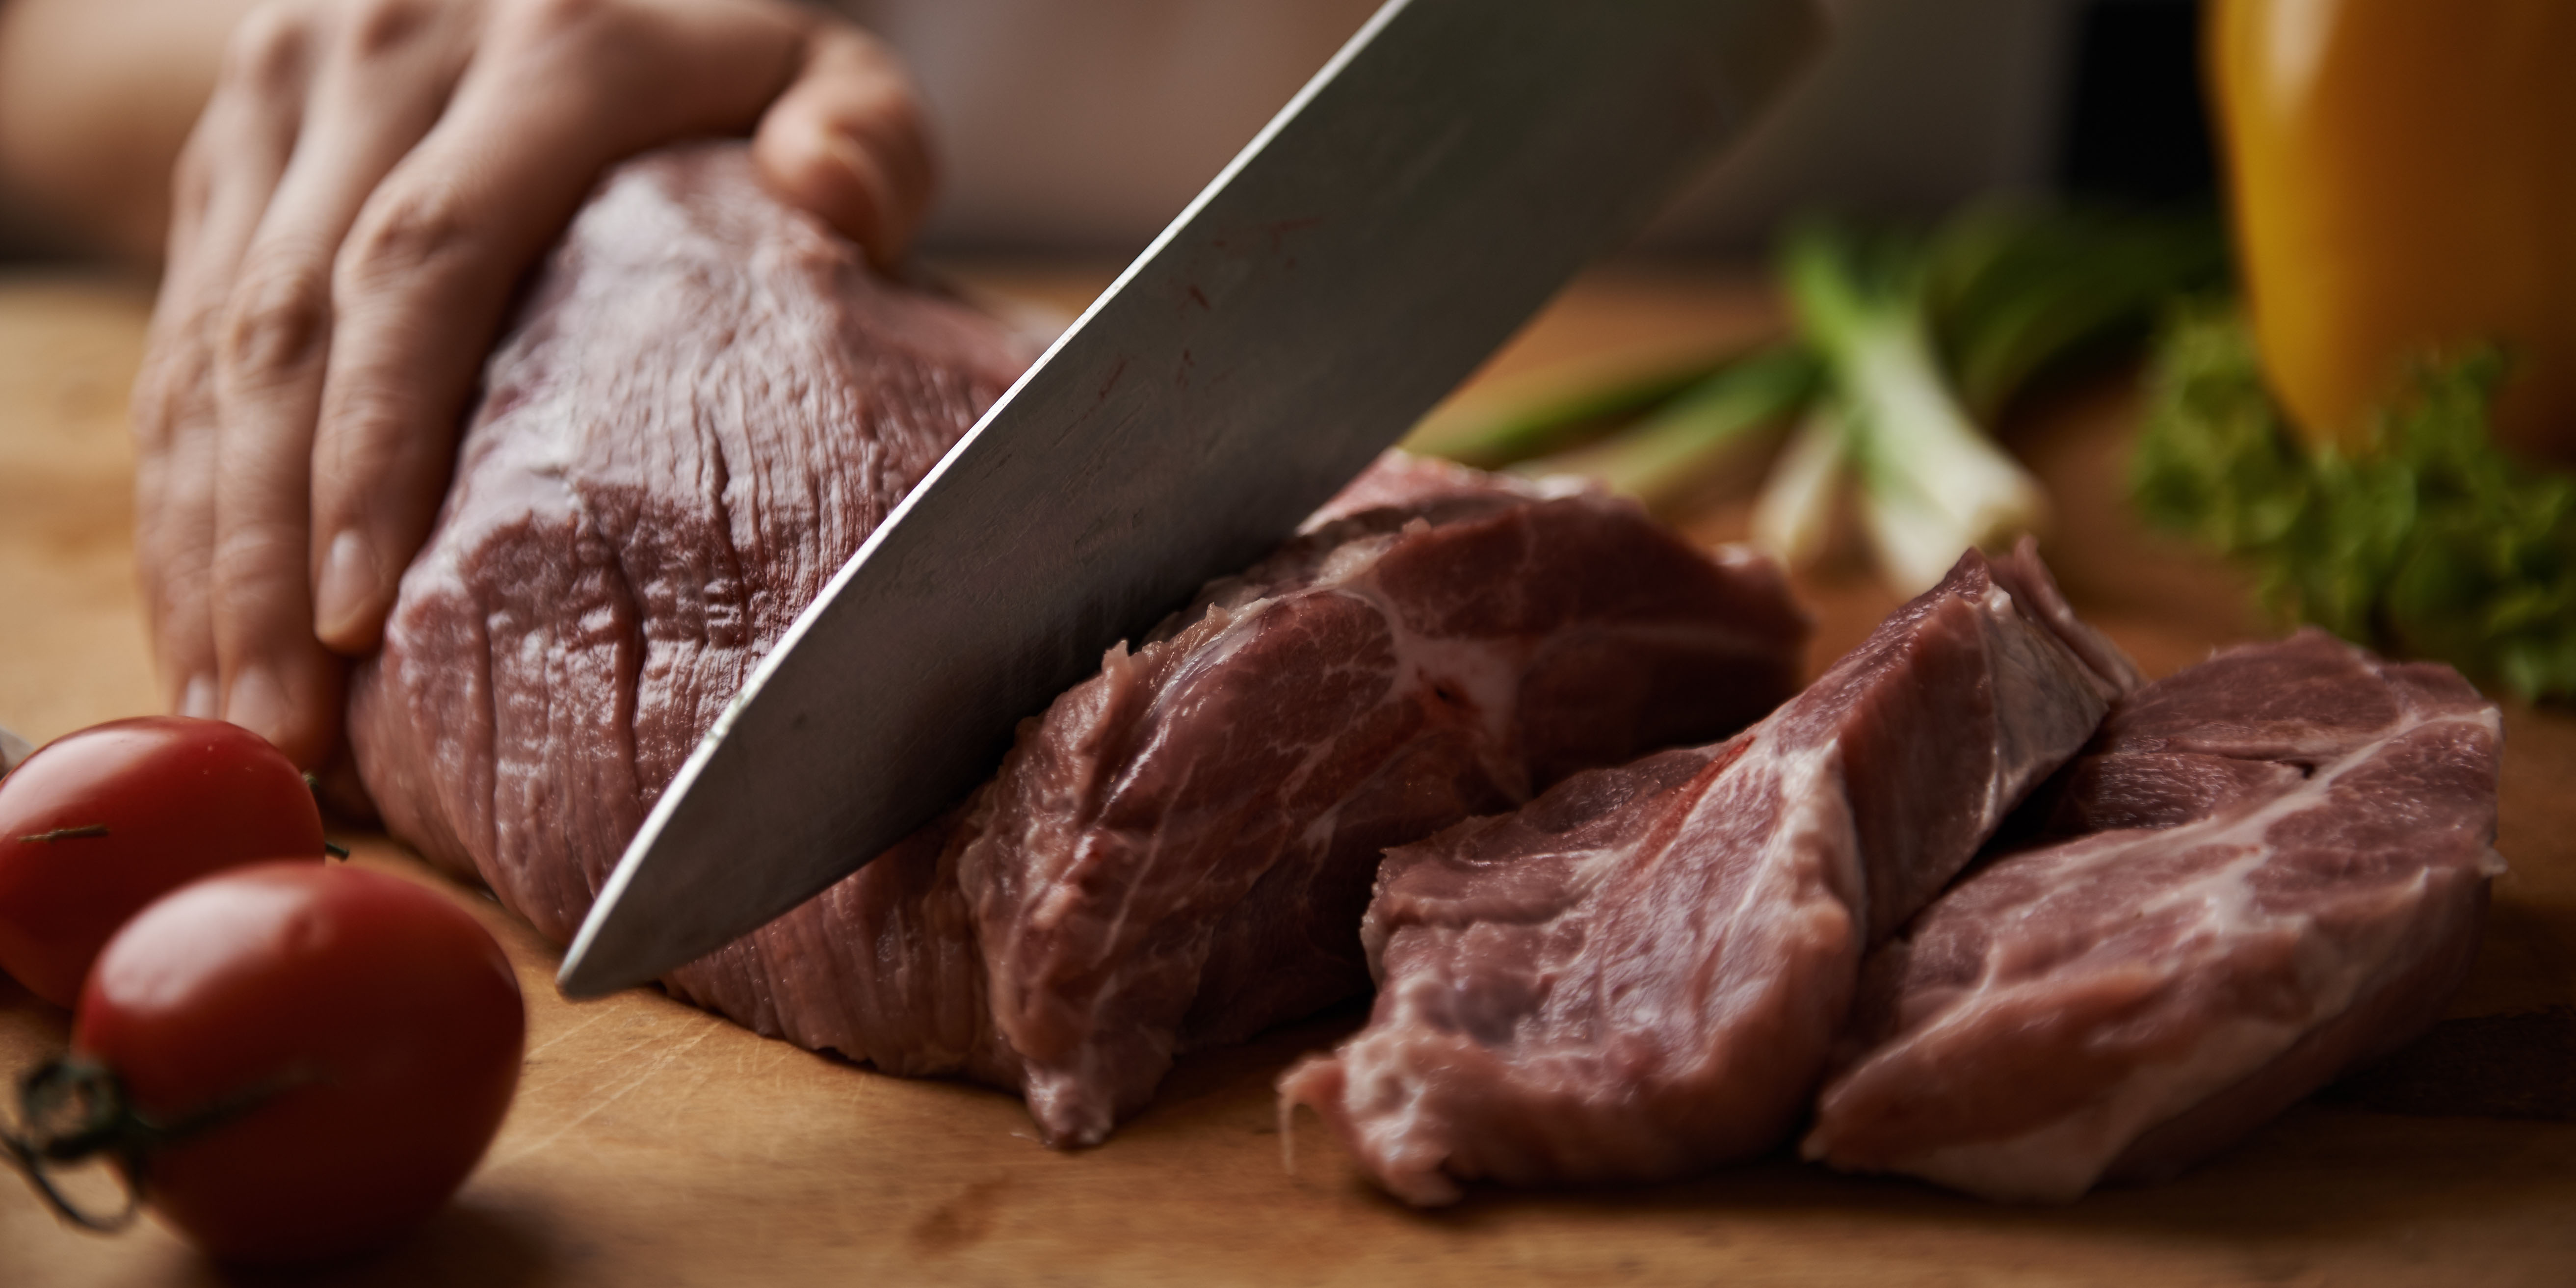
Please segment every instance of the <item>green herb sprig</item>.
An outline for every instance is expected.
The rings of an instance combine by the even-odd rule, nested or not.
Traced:
[[[2312,622],[2355,642],[2444,661],[2529,700],[2576,697],[2576,479],[2531,468],[2493,446],[2488,411],[2507,362],[2494,348],[2471,350],[2419,363],[2400,397],[2374,417],[2353,452],[2303,446],[2262,381],[2250,329],[2233,306],[2201,306],[2178,315],[2160,337],[2149,378],[2147,416],[2132,470],[2133,496],[2148,519],[2250,565],[2267,606],[2284,619]]]

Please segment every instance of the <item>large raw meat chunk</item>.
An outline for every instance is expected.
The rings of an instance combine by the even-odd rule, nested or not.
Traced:
[[[1306,1061],[1282,1078],[1283,1114],[1300,1104],[1316,1107],[1383,1185],[1415,1204],[1448,1203],[1474,1177],[1520,1183],[1662,1178],[1765,1150],[1788,1134],[1822,1072],[1868,942],[1896,927],[1966,863],[2020,797],[2080,748],[2135,673],[2110,644],[2075,620],[2028,546],[1992,564],[1971,550],[1941,585],[1907,605],[1796,699],[1736,739],[1571,778],[1514,815],[1477,820],[1388,855],[1363,931],[1382,986],[1369,1025],[1331,1056]]]
[[[1367,987],[1357,928],[1380,851],[1474,814],[1508,808],[1568,772],[1741,727],[1788,695],[1806,625],[1767,562],[1692,549],[1621,501],[1390,456],[1259,568],[1209,586],[1194,605],[1026,726],[995,784],[772,926],[674,974],[671,989],[758,1029],[908,1074],[959,1072],[1026,1091],[1050,1141],[1092,1142],[1147,1099],[1176,1049],[1239,1038]],[[652,802],[761,656],[846,558],[1019,370],[1024,350],[1001,324],[950,299],[873,276],[853,248],[762,194],[739,146],[711,145],[640,159],[609,176],[536,278],[516,324],[492,357],[438,529],[405,578],[383,653],[357,674],[350,725],[364,779],[392,829],[444,865],[475,873],[548,938],[568,939]]]
[[[875,275],[854,247],[760,189],[744,146],[713,143],[628,162],[604,180],[534,279],[514,324],[486,365],[483,397],[464,434],[454,481],[432,536],[405,576],[381,652],[354,675],[349,731],[367,789],[393,831],[448,868],[475,873],[549,939],[567,940],[652,802],[766,649],[897,502],[1018,374],[1027,353],[1006,327],[970,307]]]
[[[1681,543],[1628,504],[1593,493],[1561,494],[1394,457],[1356,483],[1322,523],[1246,573],[1216,582],[1133,651],[1112,649],[1101,672],[1024,725],[1004,767],[941,845],[929,833],[744,941],[677,974],[674,989],[759,1028],[905,1072],[958,1071],[1020,1089],[1051,1144],[1093,1143],[1148,1099],[1179,1049],[1234,1040],[1365,990],[1369,981],[1358,930],[1381,852],[1476,814],[1508,809],[1568,772],[1744,725],[1789,694],[1805,627],[1771,564],[1739,553],[1711,556]]]
[[[2474,957],[2494,855],[2500,716],[2448,667],[2388,664],[2312,630],[2282,642],[2238,648],[2140,691],[2120,706],[2070,773],[2052,816],[2063,840],[1999,859],[1943,897],[1868,962],[1851,1034],[1804,1151],[1839,1168],[1904,1172],[1997,1199],[2069,1201],[2102,1180],[2158,1179],[2228,1144],[2352,1064],[2396,1046],[2431,1023]]]

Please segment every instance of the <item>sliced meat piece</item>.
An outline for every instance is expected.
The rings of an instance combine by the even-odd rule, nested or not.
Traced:
[[[1390,508],[1418,509],[1449,498],[1477,504],[1477,498],[1493,498],[1502,476],[1437,458],[1392,449],[1310,516],[1300,528],[1301,535],[1336,521],[1373,509]],[[1531,499],[1571,495],[1588,489],[1587,482],[1566,475],[1532,480],[1509,479],[1509,494]]]
[[[1516,802],[1567,771],[1742,725],[1786,696],[1806,627],[1769,564],[1687,548],[1626,504],[1391,456],[1261,568],[1215,584],[1153,638],[1027,725],[1003,777],[978,798],[767,929],[674,975],[672,989],[759,1029],[906,1073],[954,1072],[1031,1090],[1050,1140],[1089,1141],[1143,1101],[1180,1045],[1235,1039],[1366,986],[1356,927],[1380,848]],[[853,248],[763,194],[739,145],[705,145],[631,162],[606,178],[545,266],[491,363],[439,526],[406,577],[383,652],[356,676],[350,724],[363,775],[391,828],[445,866],[474,872],[549,938],[567,939],[652,802],[762,654],[890,509],[1013,378],[1026,353],[1002,324],[955,301],[873,276]]]
[[[663,982],[672,994],[772,1037],[870,1062],[885,1072],[909,1076],[960,1074],[997,1085],[1018,1086],[1021,1068],[1015,1052],[999,1041],[991,1021],[985,964],[975,937],[972,912],[955,877],[956,844],[967,810],[950,811],[804,904],[717,952],[681,967]]]
[[[1768,561],[1690,548],[1627,503],[1391,458],[1350,490],[1380,505],[1322,524],[1242,575],[1217,581],[1134,651],[1112,649],[1101,672],[1025,724],[1001,772],[939,855],[893,854],[755,935],[673,977],[675,990],[762,1029],[910,1073],[948,1069],[1023,1089],[1046,1139],[1060,1146],[1095,1142],[1148,1099],[1179,1049],[1237,1040],[1367,988],[1358,928],[1381,851],[1480,813],[1510,808],[1567,771],[1744,725],[1789,694],[1806,625]],[[907,1006],[938,1015],[939,1046],[924,1050]],[[986,988],[985,1028],[971,1027],[961,989]]]
[[[1282,1111],[1314,1106],[1387,1189],[1418,1205],[1452,1201],[1469,1178],[1525,1183],[1663,1178],[1752,1154],[1782,1141],[1821,1076],[1867,941],[1896,927],[1966,863],[2020,796],[2078,750],[2136,674],[2114,648],[2074,619],[2028,546],[1992,564],[1970,551],[1940,586],[1908,604],[1802,694],[1737,739],[1570,778],[1513,815],[1476,820],[1387,855],[1363,932],[1381,987],[1369,1026],[1331,1056],[1305,1061],[1282,1078]]]
[[[475,873],[549,939],[567,940],[651,804],[766,649],[901,498],[1016,376],[1028,354],[1002,324],[954,300],[878,277],[852,245],[765,194],[739,143],[680,148],[628,163],[605,178],[539,272],[484,374],[485,392],[464,433],[455,480],[432,536],[405,576],[381,653],[354,675],[349,730],[365,784],[392,831],[447,868]]]
[[[1804,1151],[1841,1169],[1906,1172],[1992,1199],[2066,1201],[2104,1180],[2160,1179],[2232,1142],[2350,1065],[2392,1048],[2431,1024],[2474,956],[2494,855],[2500,715],[2448,667],[2388,664],[2312,630],[2285,641],[2235,649],[2142,690],[2119,707],[2068,779],[2056,825],[2091,833],[2002,858],[1946,894],[1867,964],[1853,1030]]]

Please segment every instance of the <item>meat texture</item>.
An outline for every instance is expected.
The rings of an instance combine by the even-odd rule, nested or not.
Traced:
[[[2430,1024],[2474,957],[2489,879],[2503,869],[2494,851],[2499,713],[2445,666],[2388,664],[2312,630],[2282,642],[2238,648],[2140,691],[2120,706],[2067,777],[2052,817],[2062,839],[1995,861],[1935,903],[1867,964],[1853,1029],[1804,1150],[1842,1169],[1904,1172],[1995,1199],[2065,1201],[2103,1181],[2159,1179],[2226,1145],[2352,1064],[2396,1046]]]
[[[1370,1024],[1332,1055],[1304,1062],[1282,1078],[1283,1116],[1301,1103],[1318,1109],[1384,1186],[1417,1205],[1451,1202],[1472,1177],[1521,1183],[1662,1178],[1745,1156],[1784,1140],[1823,1072],[1868,941],[1897,927],[1966,863],[2020,797],[2086,743],[2113,698],[2135,683],[2134,671],[2112,646],[2075,620],[2029,547],[1992,564],[1970,551],[1941,585],[1907,605],[1797,698],[1736,739],[1572,777],[1515,814],[1473,821],[1387,855],[1362,932],[1381,987]]]
[[[853,246],[762,192],[743,146],[711,143],[631,161],[603,181],[541,270],[484,373],[484,394],[465,431],[453,486],[428,543],[405,575],[381,653],[355,673],[348,727],[364,781],[390,829],[448,868],[476,874],[550,939],[567,940],[649,806],[766,649],[897,502],[1017,375],[1028,354],[1006,327],[960,302],[876,276]]]
[[[1243,575],[1217,581],[1134,650],[1111,649],[1100,672],[1023,726],[1002,770],[942,840],[936,828],[756,934],[678,974],[674,989],[763,1030],[911,1074],[954,1070],[1023,1090],[1047,1141],[1093,1143],[1146,1102],[1179,1049],[1236,1040],[1364,990],[1369,979],[1357,932],[1381,851],[1478,814],[1511,808],[1565,773],[1744,725],[1789,694],[1805,626],[1774,567],[1747,554],[1708,555],[1679,541],[1627,503],[1390,457],[1324,512],[1330,517]]]
[[[909,1074],[960,1072],[1027,1091],[1050,1141],[1091,1142],[1145,1101],[1177,1048],[1238,1038],[1366,987],[1356,930],[1381,848],[1517,802],[1568,772],[1741,726],[1787,696],[1806,627],[1770,564],[1694,550],[1615,500],[1391,456],[1262,566],[1224,582],[1025,727],[998,780],[959,809],[763,931],[674,974],[671,989],[761,1030]],[[439,526],[405,578],[383,652],[356,676],[350,726],[364,779],[392,828],[440,863],[475,873],[547,937],[566,940],[653,801],[765,650],[892,507],[1015,376],[1025,353],[1003,326],[956,301],[874,276],[851,247],[761,193],[740,147],[706,145],[631,162],[604,181],[541,272],[489,367]]]

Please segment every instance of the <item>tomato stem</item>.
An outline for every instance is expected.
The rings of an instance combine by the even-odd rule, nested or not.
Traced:
[[[99,1232],[116,1232],[132,1221],[142,1205],[138,1178],[146,1124],[129,1110],[121,1082],[114,1072],[95,1062],[66,1056],[46,1062],[22,1077],[19,1090],[19,1114],[24,1135],[0,1128],[0,1146],[49,1206],[68,1222]],[[52,1174],[57,1167],[84,1162],[103,1154],[111,1154],[126,1197],[122,1209],[103,1216],[83,1209],[55,1186]]]
[[[53,1209],[68,1222],[99,1232],[116,1232],[132,1221],[143,1203],[145,1162],[154,1150],[233,1120],[290,1087],[313,1081],[310,1076],[286,1075],[214,1103],[173,1123],[162,1123],[135,1110],[117,1073],[102,1063],[74,1054],[46,1061],[20,1078],[18,1101],[19,1130],[0,1127],[0,1149]],[[111,1162],[127,1197],[122,1210],[103,1216],[85,1211],[53,1185],[54,1170],[103,1158]]]

